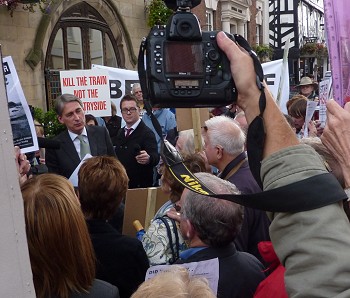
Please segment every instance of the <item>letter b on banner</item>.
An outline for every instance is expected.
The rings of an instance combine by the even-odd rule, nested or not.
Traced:
[[[110,94],[110,98],[113,99],[121,98],[122,96],[122,90],[120,89],[121,87],[121,82],[118,80],[109,80]]]

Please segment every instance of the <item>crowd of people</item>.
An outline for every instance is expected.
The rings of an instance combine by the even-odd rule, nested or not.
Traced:
[[[251,57],[221,32],[217,37],[218,46],[224,51],[231,63],[231,70],[238,92],[238,101],[224,110],[216,109],[201,130],[203,152],[195,152],[193,129],[176,133],[176,117],[169,109],[153,109],[153,113],[161,125],[163,137],[168,138],[182,155],[184,165],[207,187],[217,194],[248,195],[259,194],[262,200],[266,200],[270,190],[279,190],[279,205],[288,198],[285,186],[292,185],[298,195],[295,205],[305,201],[316,201],[310,207],[286,212],[267,212],[253,207],[244,207],[231,201],[202,195],[185,188],[172,174],[160,157],[160,138],[156,133],[148,113],[143,110],[142,89],[135,83],[132,92],[122,98],[119,106],[122,117],[116,116],[116,106],[112,107],[112,115],[104,120],[105,128],[93,117],[86,117],[81,100],[71,94],[63,94],[56,99],[56,111],[59,120],[67,129],[55,138],[60,146],[46,149],[45,161],[48,172],[28,179],[27,173],[30,166],[25,156],[15,147],[19,177],[24,203],[24,212],[33,279],[37,297],[176,297],[205,297],[233,298],[237,297],[349,297],[350,262],[347,253],[350,243],[347,194],[350,194],[350,106],[341,107],[332,100],[327,105],[327,125],[322,129],[317,122],[304,123],[307,100],[313,100],[316,86],[309,78],[301,78],[300,94],[287,102],[288,116],[281,113],[266,85],[260,90],[256,83],[256,75]],[[158,210],[141,240],[122,234],[123,205],[128,189],[158,186],[159,180],[162,189],[170,199]],[[253,178],[247,153],[247,139],[252,137],[247,127],[258,117],[262,117],[264,139],[260,173],[262,186]],[[217,279],[215,288],[204,278],[191,277],[185,266],[189,264],[209,261]],[[145,282],[146,271],[157,265],[169,265],[168,269]],[[92,156],[84,161],[78,172],[78,185],[75,189],[67,179],[88,153]],[[310,125],[311,138],[302,138],[301,132],[305,125]],[[326,191],[315,193],[304,189],[317,185]],[[266,106],[260,103],[265,92]],[[292,207],[294,202],[285,202]],[[322,204],[317,203],[320,196]]]

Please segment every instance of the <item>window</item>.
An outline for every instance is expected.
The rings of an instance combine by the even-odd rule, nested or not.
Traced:
[[[213,11],[208,9],[206,11],[206,29],[204,30],[209,31],[213,31]]]
[[[95,9],[85,2],[81,2],[63,13],[53,30],[49,41],[45,65],[45,76],[47,95],[47,104],[48,108],[52,107],[52,102],[60,93],[59,70],[90,69],[92,64],[98,64],[113,67],[122,67],[117,43],[109,27],[103,18]]]

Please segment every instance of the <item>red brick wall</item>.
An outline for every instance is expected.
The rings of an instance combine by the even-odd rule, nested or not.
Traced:
[[[196,7],[192,9],[192,13],[193,13],[198,17],[201,29],[204,31],[207,31],[206,22],[206,9],[205,2],[206,1],[202,0],[200,4]]]

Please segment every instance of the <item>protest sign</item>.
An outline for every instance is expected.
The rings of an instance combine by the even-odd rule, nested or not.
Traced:
[[[60,71],[60,77],[62,94],[67,93],[73,94],[81,99],[84,106],[84,110],[86,114],[91,114],[96,117],[107,116],[111,116],[111,106],[108,91],[109,82],[107,70],[96,69],[91,70]]]
[[[308,124],[311,120],[313,116],[317,106],[318,102],[310,100],[308,100],[307,103],[305,119],[304,126],[304,133],[303,137],[307,138],[308,136]]]
[[[22,154],[23,153],[33,152],[39,149],[37,137],[33,120],[30,110],[23,92],[13,61],[11,56],[3,57],[3,63],[2,63],[5,80],[8,108],[12,130],[14,146],[20,146]]]
[[[190,277],[197,277],[206,278],[208,282],[209,287],[211,288],[215,295],[217,295],[219,275],[219,261],[218,258],[197,262],[194,262],[182,264],[178,264],[187,269]],[[147,270],[145,280],[147,280],[162,272],[169,271],[169,267],[172,265],[159,265],[151,267]]]
[[[332,81],[331,78],[330,79],[321,81],[319,84],[319,119],[321,123],[321,127],[324,128],[326,123],[326,104],[329,98]]]
[[[120,101],[123,96],[127,94],[131,94],[131,89],[134,83],[138,83],[139,81],[138,75],[137,71],[127,70],[123,69],[104,66],[93,64],[91,69],[102,69],[108,71],[109,83],[109,97],[112,102],[116,105],[117,109],[117,114],[121,117],[121,113],[119,108],[120,104]]]
[[[324,0],[325,18],[325,22],[328,39],[327,41],[332,72],[333,86],[334,98],[342,107],[346,102],[350,101],[350,25],[350,16],[348,12],[349,2],[348,0],[339,0],[335,1],[331,0]]]
[[[279,105],[280,108],[283,113],[287,114],[286,104],[289,99],[289,74],[288,63],[283,68],[283,59],[279,59],[271,62],[263,63],[262,66],[264,74],[264,78],[274,98],[277,99],[280,83],[281,80],[284,80],[283,88],[280,90],[281,94]]]
[[[150,225],[150,221],[154,216],[156,212],[165,202],[169,200],[168,195],[162,191],[161,187],[156,188],[152,187],[150,188],[144,188],[128,189],[126,196],[125,203],[124,215],[123,226],[123,235],[127,235],[135,238],[136,232],[133,223],[135,220],[139,220],[142,226],[143,226],[147,229]]]

